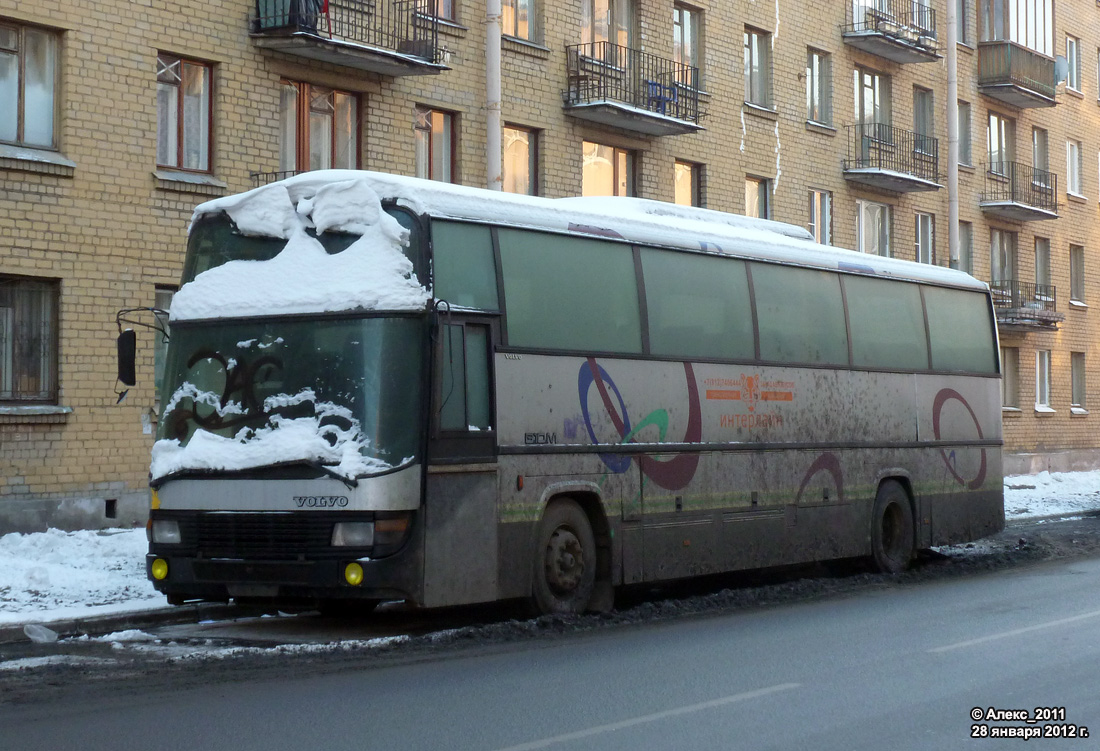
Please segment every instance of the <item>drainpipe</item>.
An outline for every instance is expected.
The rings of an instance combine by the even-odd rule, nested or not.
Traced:
[[[501,0],[487,0],[486,74],[486,82],[487,140],[486,144],[487,162],[487,187],[491,190],[502,190],[502,163],[501,85],[501,66],[502,4]]]
[[[946,55],[947,77],[947,100],[948,161],[947,169],[949,266],[954,269],[958,269],[960,264],[959,251],[959,206],[958,183],[959,152],[958,131],[957,22],[957,4],[955,0],[946,0],[947,18],[947,48]]]

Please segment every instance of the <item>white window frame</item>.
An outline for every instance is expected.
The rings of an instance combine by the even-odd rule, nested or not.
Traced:
[[[809,193],[809,219],[808,228],[817,243],[824,245],[832,245],[832,192],[810,188]]]
[[[538,171],[538,152],[539,130],[512,124],[505,124],[502,129],[502,192],[532,195],[538,195],[539,176]],[[526,183],[522,183],[521,167],[526,170]]]
[[[887,257],[891,256],[890,240],[891,236],[891,205],[860,199],[857,203],[857,248],[860,252],[876,254]],[[870,225],[874,222],[878,222],[877,233]]]
[[[1002,346],[1000,350],[1002,375],[1001,384],[1001,401],[1003,410],[1012,411],[1019,411],[1019,348]]]
[[[924,212],[915,212],[915,258],[918,263],[935,264],[935,214]]]
[[[1071,244],[1069,249],[1070,255],[1069,263],[1070,283],[1070,304],[1085,305],[1085,274],[1084,270],[1085,262],[1085,254],[1083,246]]]
[[[968,221],[959,221],[959,269],[969,274],[973,275],[973,224]]]
[[[830,53],[808,47],[807,54],[806,79],[807,121],[813,123],[831,127],[833,122],[831,92],[831,66],[832,62]]]
[[[1051,394],[1051,350],[1036,350],[1036,372],[1035,411],[1040,412],[1053,412]]]
[[[1081,71],[1080,42],[1078,38],[1067,34],[1066,39],[1067,79],[1067,89],[1080,93],[1081,91]]]
[[[1071,412],[1075,414],[1087,414],[1087,380],[1086,357],[1085,352],[1076,352],[1071,352]]]
[[[771,33],[746,26],[743,36],[744,70],[744,101],[748,104],[769,110],[773,108],[772,88]]]
[[[1082,189],[1081,168],[1081,141],[1067,140],[1067,193],[1074,196],[1083,197]]]

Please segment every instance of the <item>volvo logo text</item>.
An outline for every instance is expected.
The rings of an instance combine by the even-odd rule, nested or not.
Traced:
[[[342,508],[349,505],[349,499],[345,496],[294,496],[292,501],[300,508],[334,508],[338,507]]]

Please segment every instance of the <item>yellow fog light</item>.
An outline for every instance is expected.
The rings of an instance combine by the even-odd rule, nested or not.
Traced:
[[[358,562],[353,562],[346,565],[344,573],[347,583],[353,586],[358,586],[362,583],[364,576],[364,572],[362,567]]]
[[[153,577],[158,581],[166,579],[168,574],[168,563],[164,559],[156,558],[151,565],[151,572]]]

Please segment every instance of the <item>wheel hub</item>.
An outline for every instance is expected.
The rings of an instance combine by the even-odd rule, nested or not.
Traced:
[[[547,544],[545,564],[547,582],[552,589],[560,593],[576,590],[581,581],[585,570],[585,562],[580,541],[570,529],[562,527],[556,530],[551,536]]]

